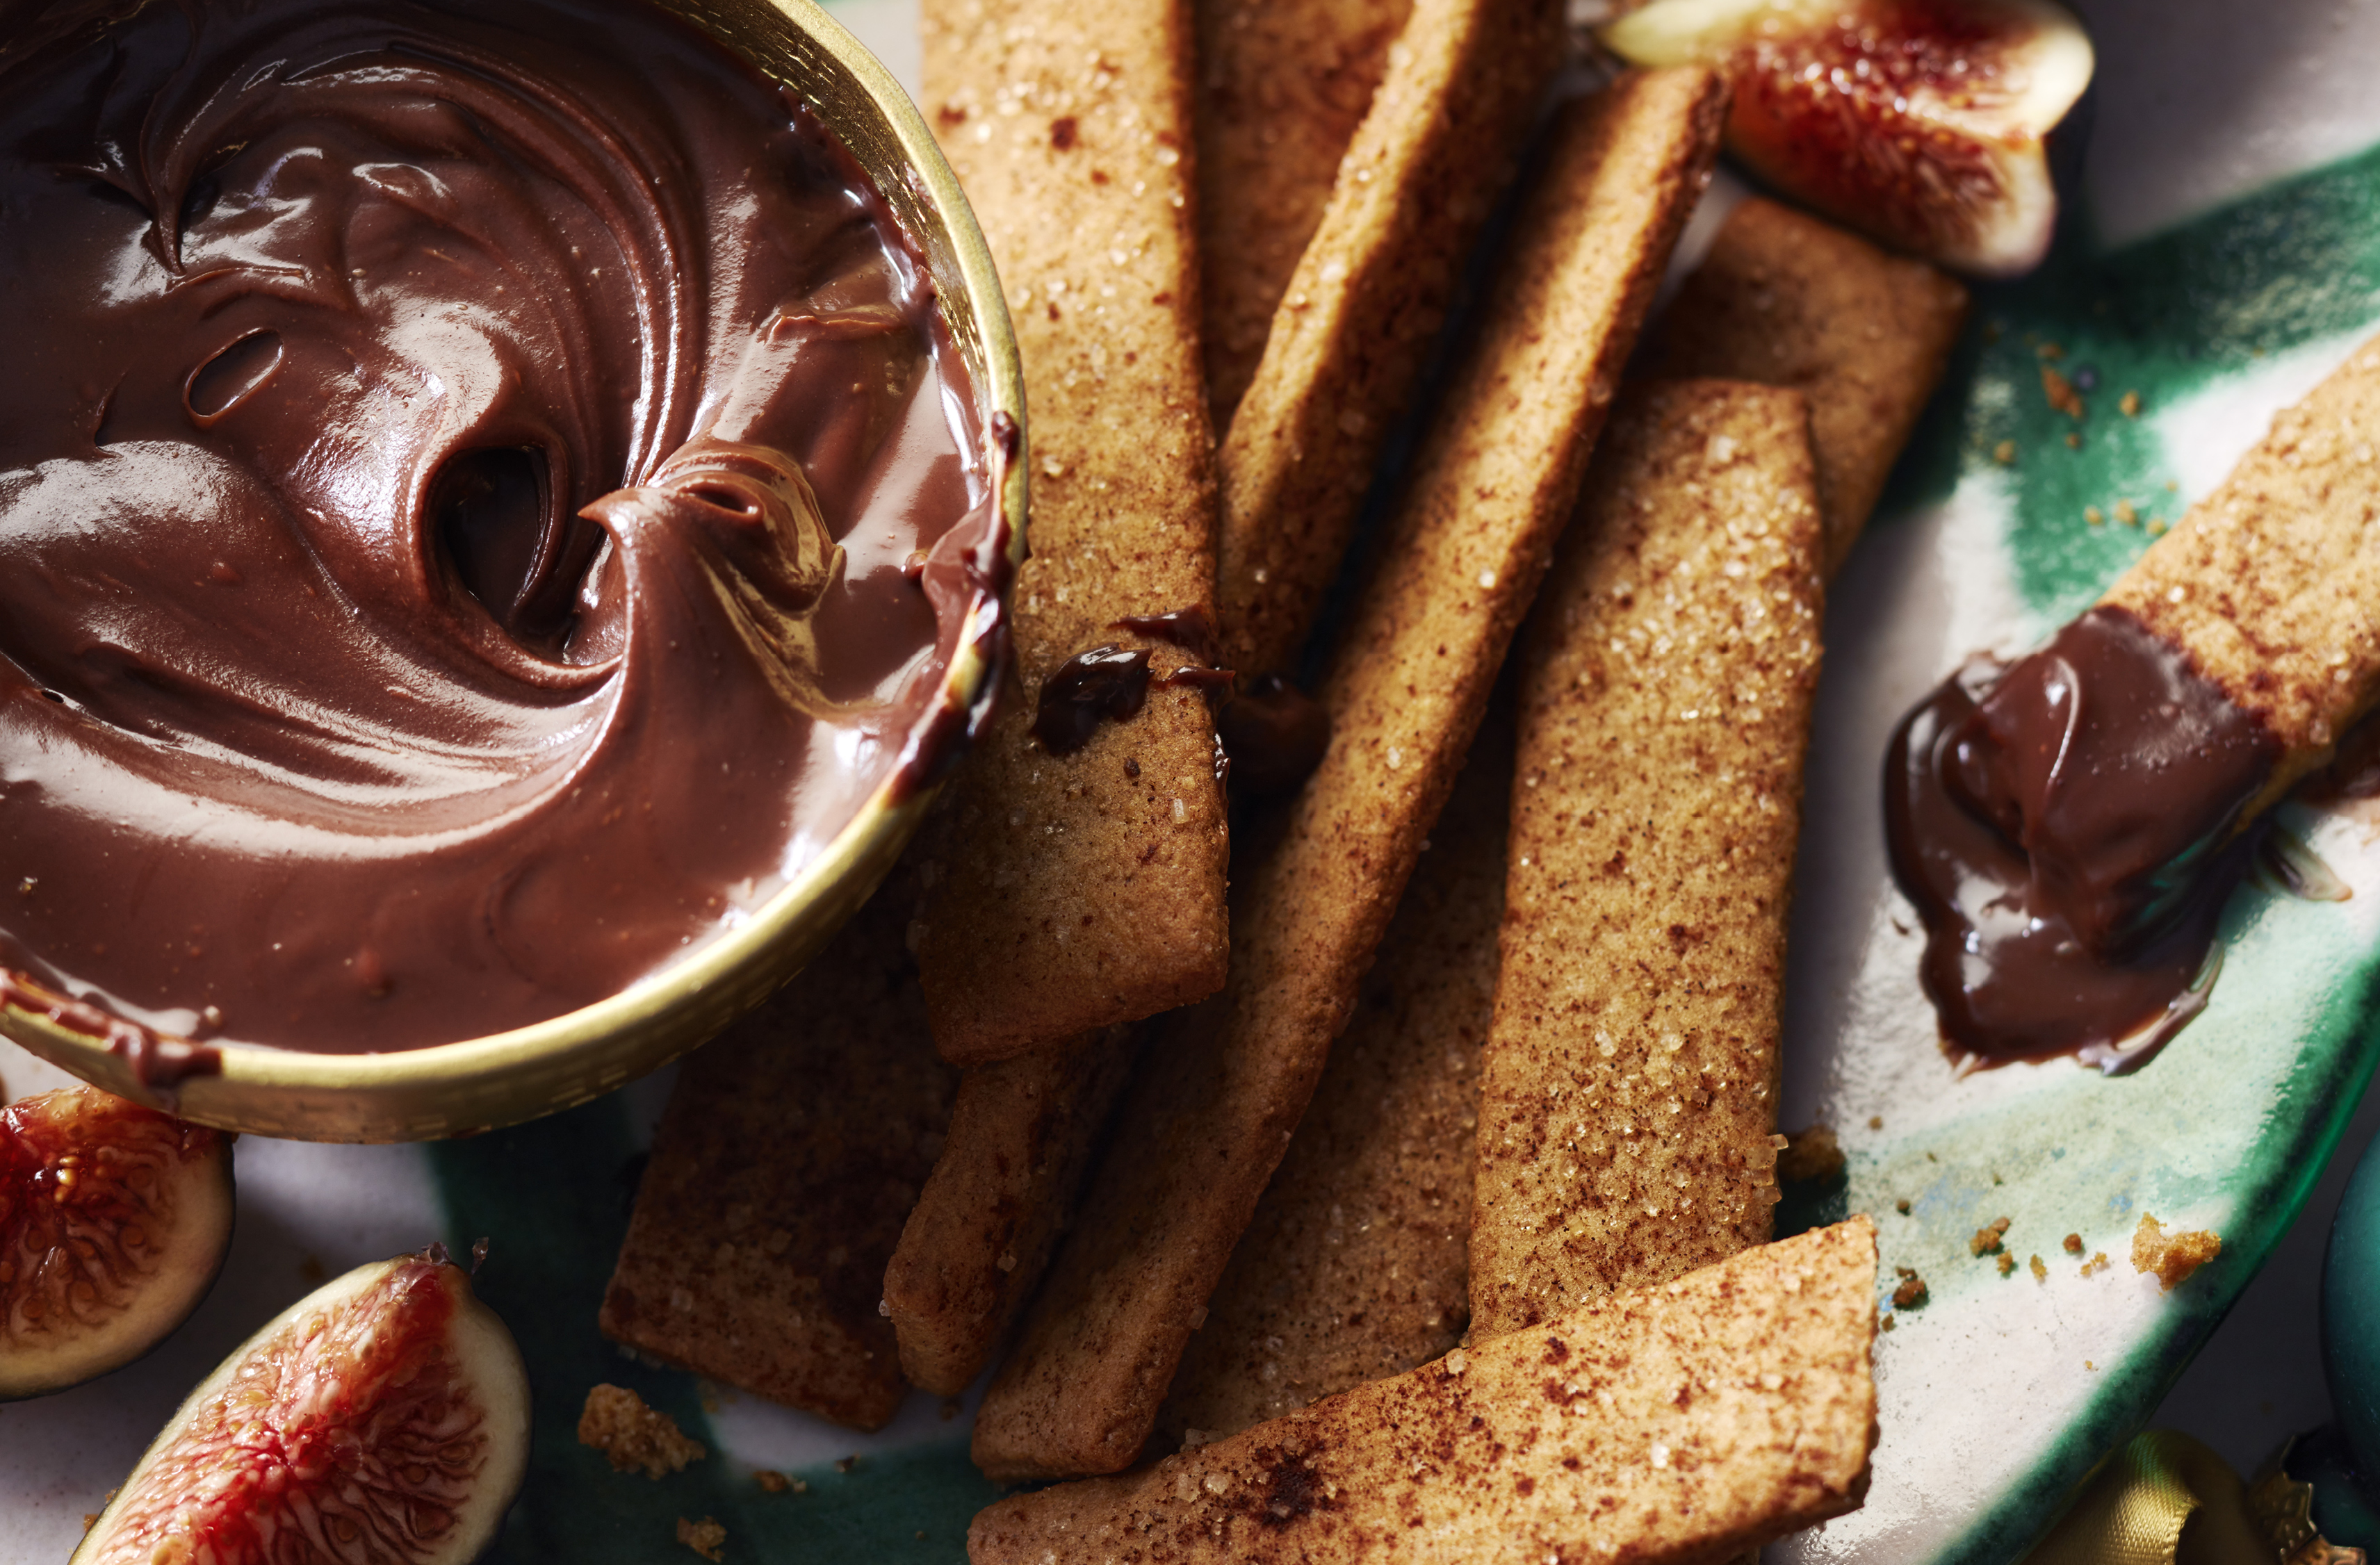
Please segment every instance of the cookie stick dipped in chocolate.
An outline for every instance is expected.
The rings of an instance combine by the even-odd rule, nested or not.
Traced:
[[[1197,30],[1196,137],[1204,363],[1215,428],[1222,431],[1257,370],[1272,321],[1302,253],[1317,229],[1349,144],[1370,106],[1388,65],[1390,50],[1413,8],[1412,0],[1193,0]]]
[[[1416,0],[1371,108],[1349,149],[1318,228],[1298,261],[1253,381],[1232,417],[1220,454],[1223,514],[1218,588],[1225,663],[1247,677],[1289,672],[1311,632],[1323,593],[1337,574],[1391,424],[1405,411],[1463,262],[1506,181],[1541,95],[1561,58],[1560,7],[1545,0]]]
[[[1460,1343],[1468,1316],[1467,1274],[1478,1060],[1493,1013],[1514,738],[1507,680],[1490,707],[1448,802],[1433,826],[1344,1032],[1334,1041],[1315,1095],[1209,1302],[1207,1322],[1193,1335],[1159,1419],[1160,1440],[1230,1434],[1362,1383],[1422,1365]]]
[[[1953,1054],[1983,1064],[2070,1051],[2109,1071],[2137,1066],[2202,1008],[2212,982],[2217,918],[2254,845],[2248,832],[2261,813],[2330,757],[2338,738],[2380,695],[2380,339],[2374,339],[2274,425],[2224,481],[2047,646],[2003,670],[1974,662],[1940,686],[1903,722],[1886,765],[1887,825],[1895,873],[1928,926],[1922,974]]]
[[[1633,384],[1614,417],[1521,649],[1520,734],[1495,1018],[1482,1062],[1470,1268],[1472,1341],[1554,1318],[1585,1298],[1663,1281],[1769,1238],[1785,933],[1811,704],[1818,673],[1823,540],[1804,399],[1794,391],[1723,381]]]
[[[1724,221],[1709,252],[1663,312],[1634,370],[1649,378],[1714,378],[1792,387],[1807,397],[1829,573],[1839,569],[1864,527],[1948,361],[1968,310],[1965,286],[1925,262],[1894,255],[1828,223],[1758,196],[1741,201]]]
[[[1336,733],[1322,768],[1273,823],[1274,843],[1253,852],[1235,889],[1236,955],[1225,993],[1167,1026],[1128,1093],[1111,1152],[978,1418],[973,1449],[979,1466],[1000,1478],[1118,1471],[1138,1455],[1186,1341],[1305,1106],[1483,710],[1497,669],[1569,512],[1616,378],[1684,216],[1707,179],[1725,98],[1714,76],[1686,70],[1628,76],[1559,120],[1545,180],[1524,205],[1474,352],[1454,381],[1321,691]]]
[[[1510,1334],[1122,1476],[1063,1485],[1002,1500],[978,1515],[968,1535],[971,1565],[1174,1565],[1252,1561],[1330,1565],[1461,1560],[1467,1565],[1533,1565],[1558,1560],[1717,1561],[1856,1507],[1864,1497],[1876,1435],[1874,1375],[1876,1240],[1864,1217],[1745,1253],[1672,1283],[1574,1306],[1543,1329]]]
[[[859,1429],[879,1429],[894,1415],[905,1392],[891,1325],[878,1313],[882,1272],[931,1161],[927,1148],[949,1121],[957,1073],[935,1056],[904,933],[917,898],[914,852],[822,952],[782,991],[686,1061],[657,1134],[599,1319],[603,1334],[647,1355]]]
[[[1092,1151],[1135,1057],[1135,1028],[1119,1025],[1074,1046],[1050,1049],[967,1070],[961,1078],[943,1149],[904,1228],[884,1278],[884,1306],[897,1337],[902,1371],[912,1384],[938,1395],[957,1396],[971,1385],[1043,1275],[1051,1247],[1073,1210]]]
[[[1118,628],[1127,617],[1208,612],[1213,589],[1215,505],[1210,432],[1199,362],[1189,144],[1188,19],[1181,0],[928,0],[923,16],[925,102],[999,262],[1026,373],[1033,491],[1031,552],[1013,593],[1020,697],[986,734],[960,787],[953,849],[917,933],[920,967],[937,1045],[959,1064],[1002,1059],[1199,999],[1221,984],[1228,956],[1224,886],[1227,832],[1208,704],[1201,688],[1165,676],[1207,661],[1201,649]],[[1113,697],[1089,722],[1048,724],[1053,744],[1033,737],[1038,712],[1080,674]],[[1073,662],[1106,646],[1149,654],[1145,664]]]

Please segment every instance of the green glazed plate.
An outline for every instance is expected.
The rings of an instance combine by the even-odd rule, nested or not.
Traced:
[[[1849,1156],[1846,1179],[1787,1192],[1786,1230],[1864,1210],[1878,1220],[1886,1262],[1923,1276],[1929,1296],[1877,1341],[1882,1434],[1865,1509],[1774,1550],[1795,1561],[2000,1561],[2019,1559],[2102,1455],[2143,1422],[2296,1214],[2380,1055],[2369,993],[2380,979],[2380,807],[2290,819],[2353,895],[2321,903],[2251,889],[2229,909],[2228,959],[2208,1010],[2143,1070],[2114,1080],[2063,1063],[1956,1076],[1914,981],[1917,940],[1881,857],[1880,766],[1888,728],[1915,698],[1973,650],[2020,651],[2083,605],[2259,436],[2267,421],[2380,325],[2380,6],[2107,0],[2086,6],[2102,58],[2086,192],[2048,266],[2023,283],[1979,289],[1973,326],[1881,514],[1835,590],[1792,940],[1785,1124],[1835,1126]],[[226,1274],[196,1318],[148,1361],[76,1391],[0,1412],[0,1565],[59,1560],[183,1392],[230,1347],[325,1275],[427,1242],[493,1241],[480,1286],[527,1352],[538,1406],[532,1473],[494,1558],[521,1565],[686,1560],[674,1523],[716,1518],[734,1565],[957,1562],[968,1518],[997,1493],[965,1460],[967,1414],[918,1395],[888,1431],[868,1438],[629,1360],[595,1332],[595,1309],[624,1230],[639,1155],[668,1091],[667,1073],[578,1110],[517,1129],[422,1148],[312,1146],[249,1138],[239,1145],[240,1226]],[[710,1458],[661,1482],[615,1474],[573,1431],[589,1385],[627,1384],[711,1449]],[[2170,1295],[2129,1266],[2129,1239],[2141,1213],[2222,1235],[2222,1256]],[[914,85],[916,0],[844,0],[831,7]],[[2091,383],[2080,424],[2047,406],[2039,368],[2051,344],[2062,372]],[[13,1094],[64,1084],[60,1074],[0,1044],[0,1076]],[[2013,1274],[1970,1252],[1975,1230],[2005,1216]],[[751,1477],[762,1466],[803,1479],[804,1492],[766,1495]]]

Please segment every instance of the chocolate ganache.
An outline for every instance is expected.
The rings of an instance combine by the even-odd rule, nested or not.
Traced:
[[[2255,848],[2241,815],[2269,780],[2280,748],[2263,724],[2126,611],[2103,606],[2065,626],[2047,646],[2008,667],[1973,662],[1911,712],[1895,734],[1885,771],[1888,839],[1895,874],[1928,928],[1921,975],[1949,1046],[1983,1063],[2072,1052],[2109,1071],[2139,1064],[2202,1008],[2211,978],[2218,916]]]
[[[486,0],[366,5],[346,0],[95,0],[13,9],[0,18],[0,285],[10,302],[0,399],[0,968],[155,1031],[321,1050],[405,1049],[536,1023],[615,992],[735,922],[814,858],[886,781],[923,773],[954,735],[938,695],[972,602],[998,587],[1002,542],[973,396],[920,261],[845,149],[792,96],[683,23],[628,0]]]

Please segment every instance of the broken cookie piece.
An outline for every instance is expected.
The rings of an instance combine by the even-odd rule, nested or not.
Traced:
[[[671,1415],[648,1406],[635,1390],[606,1383],[590,1388],[576,1431],[579,1443],[601,1450],[615,1472],[641,1471],[654,1480],[679,1471],[708,1454],[705,1446],[683,1434]]]
[[[2143,1211],[2131,1242],[2131,1261],[2137,1272],[2157,1277],[2163,1292],[2170,1292],[2189,1278],[2200,1268],[2221,1254],[2221,1239],[2210,1231],[2167,1231],[2155,1217]]]

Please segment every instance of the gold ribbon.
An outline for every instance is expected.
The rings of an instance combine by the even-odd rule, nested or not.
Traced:
[[[2049,1535],[2029,1558],[2026,1565],[2366,1565],[2362,1550],[2333,1547],[2321,1538],[2310,1521],[2311,1486],[2288,1478],[2277,1456],[2252,1490],[2222,1459],[2200,1441],[2176,1431],[2153,1430],[2136,1437],[2110,1457]]]

